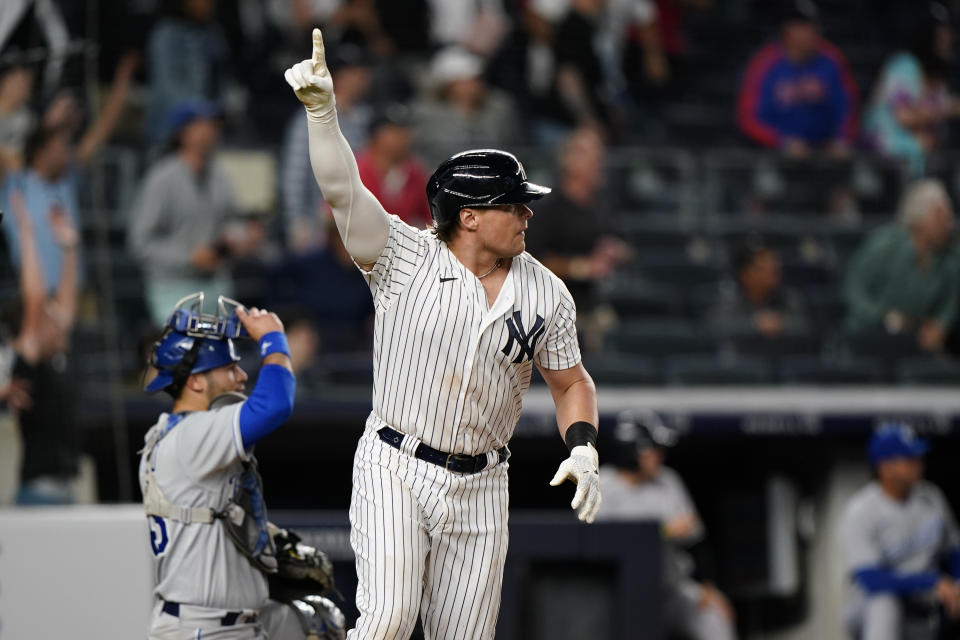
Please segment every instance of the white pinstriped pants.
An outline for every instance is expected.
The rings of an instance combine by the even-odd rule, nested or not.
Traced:
[[[473,474],[456,474],[397,450],[382,442],[369,426],[359,442],[354,462],[352,499],[350,508],[351,542],[356,558],[358,581],[357,602],[360,618],[347,637],[354,640],[408,640],[415,625],[417,615],[420,611],[426,640],[477,640],[493,638],[500,604],[502,581],[508,542],[508,493],[507,462]]]

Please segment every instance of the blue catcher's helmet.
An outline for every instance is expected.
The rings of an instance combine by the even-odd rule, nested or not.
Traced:
[[[459,153],[440,164],[428,181],[426,188],[426,193],[434,222],[441,223],[456,217],[462,208],[520,204],[525,204],[549,194],[551,189],[528,181],[524,168],[515,156],[507,152],[493,149],[477,149]]]
[[[218,315],[202,314],[204,294],[199,292],[185,297],[177,303],[162,336],[155,344],[149,363],[158,370],[157,376],[147,384],[145,391],[151,393],[167,389],[176,382],[182,383],[190,374],[208,371],[240,360],[235,347],[233,340],[246,335],[235,313],[236,308],[242,306],[237,302],[223,296],[218,297]],[[227,305],[233,307],[228,313]]]

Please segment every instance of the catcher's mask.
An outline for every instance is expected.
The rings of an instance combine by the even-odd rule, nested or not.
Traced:
[[[178,301],[160,338],[155,344],[148,363],[158,370],[158,374],[145,387],[146,392],[151,393],[164,390],[176,397],[189,375],[211,370],[240,360],[232,340],[248,336],[236,314],[236,310],[244,307],[240,303],[224,296],[218,296],[218,315],[202,313],[204,295],[202,291],[187,296]]]

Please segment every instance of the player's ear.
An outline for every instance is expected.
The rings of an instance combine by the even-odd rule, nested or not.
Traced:
[[[184,386],[192,391],[203,395],[207,390],[208,382],[206,376],[201,373],[195,373],[197,374],[192,374],[188,377]]]
[[[460,210],[459,214],[460,218],[461,227],[469,231],[476,231],[479,223],[478,218],[478,211],[468,207]]]

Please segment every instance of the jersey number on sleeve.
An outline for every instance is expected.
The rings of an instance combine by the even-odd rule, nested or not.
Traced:
[[[163,519],[157,516],[150,516],[149,520],[151,547],[156,557],[164,553],[169,543],[169,539],[165,522]]]

